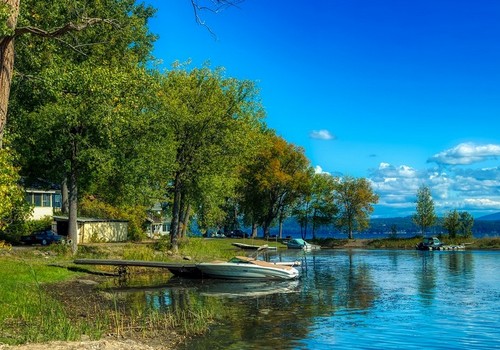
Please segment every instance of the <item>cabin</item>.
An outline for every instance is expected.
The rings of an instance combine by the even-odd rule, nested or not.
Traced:
[[[87,243],[122,242],[127,241],[128,237],[128,221],[126,220],[100,219],[90,218],[77,218],[77,228],[78,244]],[[55,226],[55,230],[59,235],[68,236],[68,217],[58,216],[54,216]]]
[[[33,211],[30,219],[34,220],[38,220],[47,217],[52,217],[55,211],[60,211],[62,207],[62,198],[60,189],[52,185],[47,187],[43,186],[37,186],[35,185],[25,189],[25,198],[28,203],[33,206]]]

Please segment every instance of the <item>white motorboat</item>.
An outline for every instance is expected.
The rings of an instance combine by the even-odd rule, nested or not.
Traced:
[[[215,278],[228,279],[257,280],[288,280],[297,278],[299,275],[299,271],[293,267],[285,265],[268,262],[246,257],[237,256],[226,262],[218,261],[202,263],[197,264],[196,267],[201,271],[204,276]]]

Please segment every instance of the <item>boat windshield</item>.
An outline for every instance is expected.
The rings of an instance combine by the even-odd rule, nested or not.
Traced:
[[[250,264],[251,262],[246,258],[236,257],[231,258],[228,262],[233,263],[246,263]]]

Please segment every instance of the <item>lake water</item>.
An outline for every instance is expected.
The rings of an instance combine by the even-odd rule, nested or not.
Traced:
[[[259,283],[226,282],[222,281],[171,279],[163,288],[142,292],[147,305],[171,311],[182,301],[182,307],[195,304],[220,309],[221,319],[206,335],[186,343],[186,349],[500,349],[500,251],[443,251],[427,252],[396,250],[320,250],[309,252],[286,252],[267,257],[272,260],[292,261],[297,259],[302,263],[300,280],[291,282]]]

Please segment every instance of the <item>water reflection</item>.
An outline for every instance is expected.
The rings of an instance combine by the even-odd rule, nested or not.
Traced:
[[[500,307],[496,301],[500,295],[500,281],[496,269],[500,260],[500,252],[485,254],[474,252],[446,252],[333,250],[311,252],[306,254],[293,252],[293,256],[280,252],[266,256],[266,260],[281,261],[298,260],[302,262],[300,280],[285,282],[244,282],[209,280],[187,280],[180,278],[163,279],[155,288],[143,288],[114,289],[127,299],[130,306],[145,312],[152,310],[171,312],[209,306],[219,318],[208,334],[188,343],[185,349],[292,349],[341,348],[469,348],[473,337],[487,348],[500,347],[497,326]],[[420,332],[424,329],[429,333],[423,339]],[[412,337],[420,342],[409,342]]]

